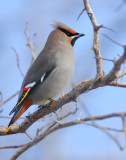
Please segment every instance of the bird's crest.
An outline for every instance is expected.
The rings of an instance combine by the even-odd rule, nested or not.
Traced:
[[[71,33],[71,34],[75,34],[78,33],[66,25],[60,22],[56,21],[53,22],[55,23],[50,25],[56,29],[60,28],[58,29],[64,29]]]

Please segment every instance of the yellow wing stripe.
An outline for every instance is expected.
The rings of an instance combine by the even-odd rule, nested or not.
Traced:
[[[7,133],[12,125],[11,123],[11,125],[7,127],[5,133]]]
[[[23,97],[16,106],[16,107],[21,104],[24,99],[25,99],[28,94],[30,90],[30,87],[26,92]],[[7,133],[12,125],[11,123],[11,125],[7,127],[5,133]]]
[[[16,106],[16,107],[21,104],[24,99],[25,99],[28,94],[30,90],[30,87],[26,92],[23,97]]]

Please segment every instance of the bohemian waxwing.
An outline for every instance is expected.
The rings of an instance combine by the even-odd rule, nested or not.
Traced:
[[[20,91],[18,101],[16,105],[12,110],[9,115],[11,115],[14,111],[14,114],[6,130],[6,134],[8,132],[12,124],[14,124],[21,115],[33,104],[41,104],[43,105],[47,103],[53,98],[62,93],[71,81],[74,72],[75,62],[75,58],[73,48],[73,46],[75,42],[79,37],[84,36],[84,34],[80,34],[76,32],[67,26],[62,23],[56,21],[54,25],[53,26],[55,29],[50,34],[44,48],[31,66],[26,75],[23,81]]]

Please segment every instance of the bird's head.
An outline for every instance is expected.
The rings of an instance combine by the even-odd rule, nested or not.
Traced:
[[[56,29],[57,29],[61,32],[67,37],[68,43],[72,45],[73,47],[74,45],[76,40],[80,37],[84,36],[86,34],[78,33],[66,25],[60,22],[56,21],[53,22],[55,22],[52,26]]]

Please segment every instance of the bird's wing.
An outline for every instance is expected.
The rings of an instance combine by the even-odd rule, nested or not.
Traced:
[[[20,93],[18,101],[16,105],[12,110],[9,115],[15,112],[6,130],[6,134],[9,130],[9,129],[13,123],[15,123],[20,116],[32,105],[32,100],[31,100],[28,98],[29,96],[36,87],[40,84],[44,82],[55,68],[56,67],[55,63],[52,63],[54,58],[50,59],[48,58],[50,57],[44,56],[46,57],[42,56],[38,58],[37,58],[33,65],[31,66],[26,75],[24,79],[23,83],[21,87]],[[39,61],[41,58],[41,64]],[[51,60],[51,61],[51,65],[50,62],[50,61]]]
[[[35,61],[28,71],[25,77],[20,90],[18,101],[16,105],[12,110],[9,115],[11,114],[20,108],[21,105],[22,107],[22,105],[32,92],[39,84],[43,83],[50,74],[55,68],[56,64],[54,62],[54,58],[53,53],[52,51],[50,55],[50,49],[46,55],[45,51],[43,55],[43,50],[40,54]]]
[[[52,53],[52,50],[43,50],[39,55],[35,61],[29,69],[25,77],[20,90],[19,97],[18,99],[20,99],[21,95],[22,97],[23,91],[25,87],[26,86],[35,82],[36,82],[37,85],[37,81],[38,82],[45,77],[54,69],[56,64],[55,65],[54,54],[56,51],[55,49]]]
[[[43,83],[53,70],[54,70],[55,66],[52,66],[52,68],[46,71],[39,79],[40,80],[38,80],[26,85],[23,89],[23,93],[22,94],[18,100],[17,104],[16,105],[12,110],[9,115],[10,115],[17,110],[20,109],[20,108],[25,101],[34,90],[37,86]]]

